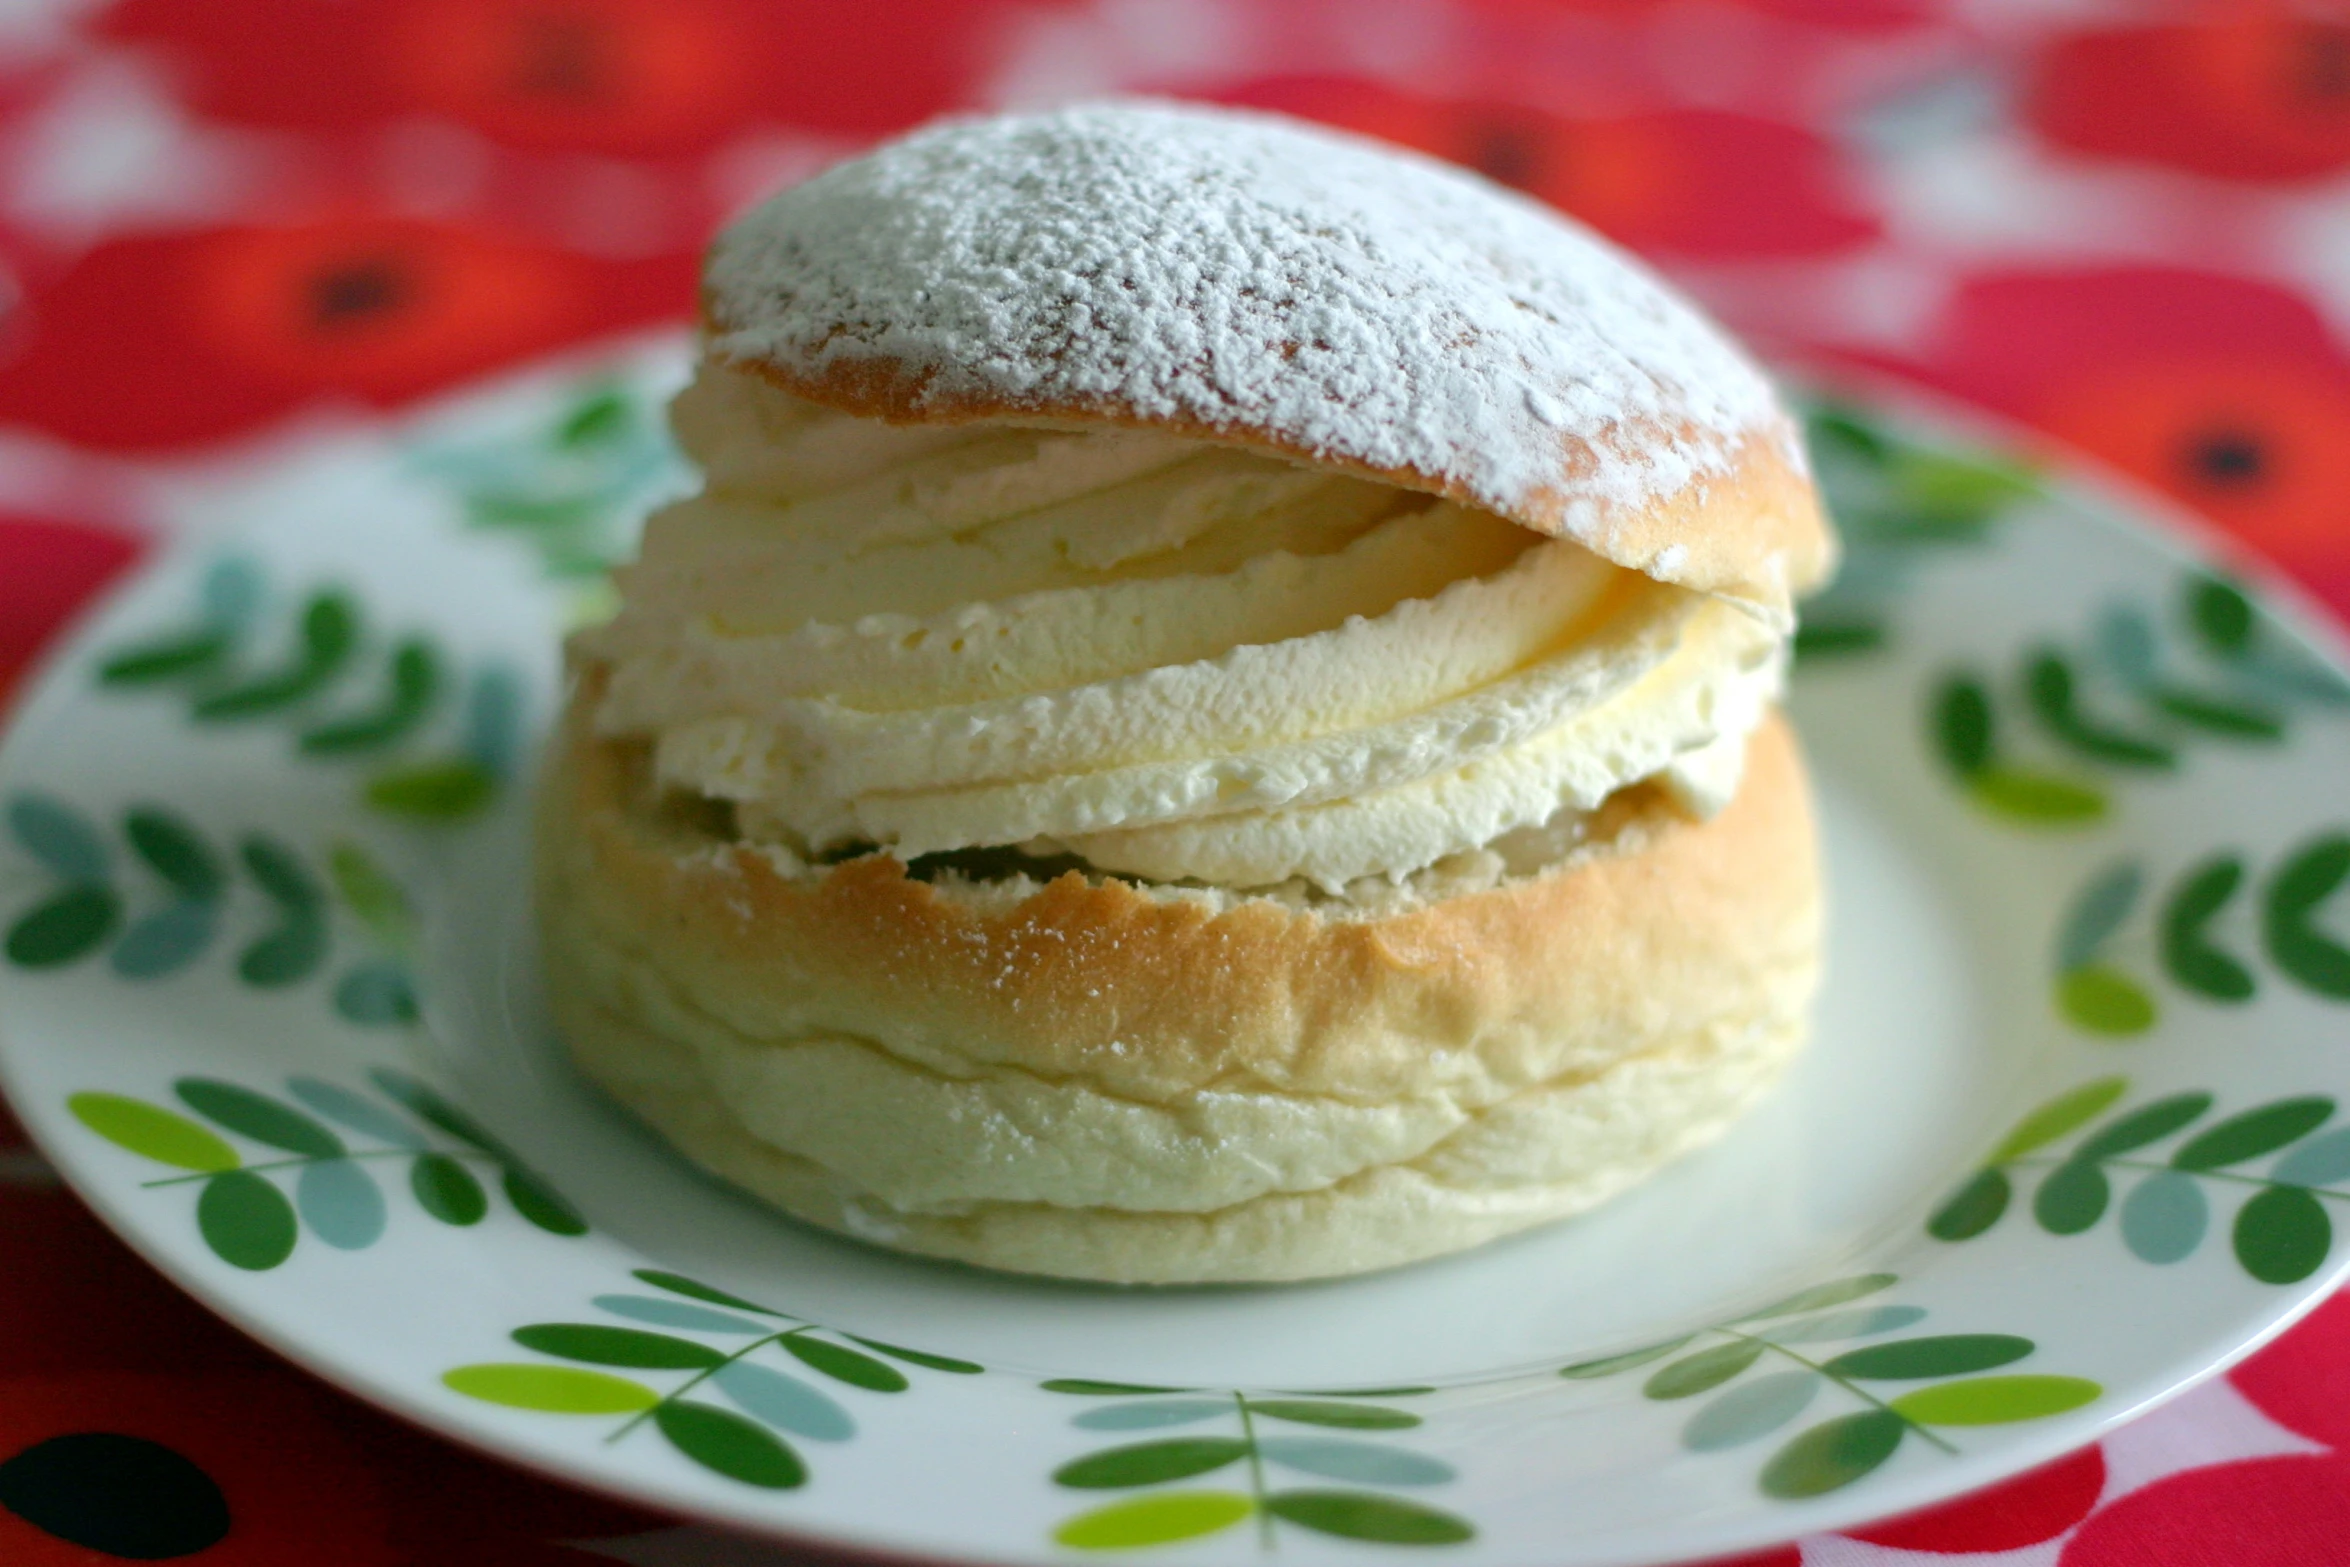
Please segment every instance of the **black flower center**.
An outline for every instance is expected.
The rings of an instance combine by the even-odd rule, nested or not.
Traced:
[[[346,326],[385,314],[405,303],[410,293],[409,281],[395,263],[385,258],[368,258],[332,265],[316,273],[309,282],[308,297],[313,324],[325,328]]]
[[[2243,430],[2222,428],[2199,433],[2188,440],[2182,459],[2190,477],[2203,484],[2236,491],[2254,486],[2270,476],[2272,461],[2260,437]]]

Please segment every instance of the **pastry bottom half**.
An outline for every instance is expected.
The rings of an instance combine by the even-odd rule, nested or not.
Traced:
[[[1793,733],[1775,716],[1755,735],[1740,795],[1711,822],[1689,819],[1659,789],[1628,790],[1601,810],[1581,843],[1534,871],[1466,877],[1375,907],[1136,884],[1099,874],[978,880],[874,855],[814,868],[731,838],[713,813],[654,797],[644,748],[593,736],[578,695],[541,799],[539,905],[554,1018],[583,1072],[699,1165],[801,1220],[898,1250],[1024,1273],[1129,1284],[1274,1282],[1353,1274],[1435,1257],[1591,1208],[1721,1133],[1775,1081],[1806,1039],[1819,966],[1820,888],[1808,793]]]

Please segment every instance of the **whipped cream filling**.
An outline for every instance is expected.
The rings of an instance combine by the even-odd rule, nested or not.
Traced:
[[[1736,793],[1746,740],[1784,684],[1784,639],[1750,610],[1649,579],[1476,508],[1282,459],[1150,431],[998,424],[899,427],[835,413],[793,398],[751,374],[709,363],[672,410],[679,440],[706,473],[706,490],[650,519],[639,561],[619,574],[623,610],[581,647],[609,669],[599,731],[651,739],[662,784],[733,804],[743,834],[808,856],[867,842],[904,856],[995,845],[1077,855],[1104,871],[1245,889],[1301,879],[1332,890],[1367,876],[1401,877],[1512,832],[1592,809],[1621,787],[1661,777],[1703,814]]]

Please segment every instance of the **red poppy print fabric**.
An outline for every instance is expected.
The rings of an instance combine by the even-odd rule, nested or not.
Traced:
[[[2070,6],[1919,0],[396,0],[19,0],[0,15],[0,705],[85,604],[160,542],[155,494],[322,424],[375,422],[497,372],[693,319],[698,251],[729,213],[861,145],[934,116],[1136,90],[1282,110],[1468,165],[1644,254],[1796,374],[1924,388],[2161,493],[2343,613],[2350,613],[2350,20],[2328,6]],[[103,1230],[0,1114],[0,1561],[472,1567],[789,1560],[530,1478],[414,1432],[295,1372],[180,1297]],[[1932,1510],[1750,1555],[1749,1566],[2320,1567],[2350,1558],[2350,1305],[2336,1300],[2237,1371],[2085,1451]]]

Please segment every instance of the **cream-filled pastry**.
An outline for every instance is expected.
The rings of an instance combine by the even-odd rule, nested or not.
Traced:
[[[559,1023],[587,1071],[706,1166],[805,1218],[881,1243],[994,1266],[1125,1282],[1280,1279],[1359,1271],[1441,1253],[1588,1206],[1726,1127],[1800,1043],[1818,962],[1817,876],[1799,760],[1777,716],[1796,593],[1824,576],[1834,549],[1768,385],[1718,332],[1629,261],[1556,216],[1425,160],[1257,115],[1117,105],[937,127],[822,175],[747,215],[713,247],[702,367],[672,417],[705,488],[651,518],[614,620],[575,641],[576,690],[542,813],[542,909]]]

